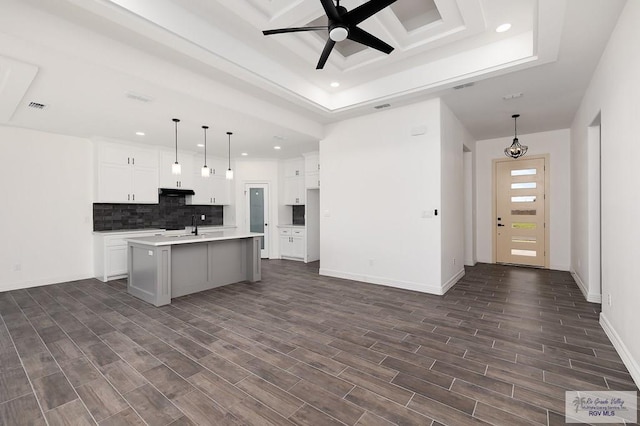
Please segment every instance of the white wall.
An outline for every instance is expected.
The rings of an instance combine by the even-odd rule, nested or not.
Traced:
[[[464,190],[465,184],[463,162],[463,144],[472,143],[473,139],[447,105],[441,102],[441,209],[438,213],[441,217],[441,282],[446,290],[452,286],[464,273],[465,243]]]
[[[590,232],[593,232],[584,216],[589,196],[594,190],[588,186],[588,128],[601,112],[601,125],[602,279],[602,304],[601,324],[611,339],[637,384],[640,385],[640,342],[637,325],[640,320],[640,283],[637,269],[640,235],[640,229],[636,224],[640,215],[640,198],[638,194],[637,151],[624,148],[635,148],[640,120],[638,77],[640,73],[640,57],[637,53],[637,45],[640,41],[640,1],[629,1],[622,12],[572,125],[571,132],[573,204],[572,225],[573,250],[572,267],[589,284],[589,276],[586,272],[590,250]],[[607,302],[610,295],[611,305]]]
[[[326,126],[325,139],[320,142],[321,180],[320,200],[321,216],[321,274],[335,276],[441,294],[441,215],[425,218],[421,216],[436,209],[441,210],[440,141],[440,100],[433,100],[364,116]],[[412,137],[412,128],[427,127],[424,134]]]
[[[248,230],[248,224],[246,221],[246,198],[244,192],[246,183],[269,183],[269,209],[270,215],[268,224],[269,234],[269,258],[278,258],[279,250],[278,231],[277,227],[278,223],[279,210],[279,182],[278,175],[279,165],[277,160],[266,159],[262,160],[244,160],[238,159],[235,163],[234,177],[232,185],[232,191],[235,195],[235,206],[230,207],[238,230],[243,232]]]
[[[0,214],[0,290],[1,291],[93,277],[92,192],[93,160],[90,140],[15,128],[0,126],[0,156],[2,163],[0,170],[0,180],[3,184],[3,199]]]
[[[550,227],[550,269],[569,271],[570,267],[571,232],[570,219],[570,201],[571,197],[570,172],[570,133],[568,129],[523,135],[518,135],[520,143],[529,147],[527,155],[550,154],[550,181],[550,217],[546,225]],[[476,179],[477,201],[477,258],[479,262],[492,263],[492,244],[495,225],[492,208],[492,159],[504,158],[503,149],[512,143],[512,136],[494,139],[478,141],[476,145]]]

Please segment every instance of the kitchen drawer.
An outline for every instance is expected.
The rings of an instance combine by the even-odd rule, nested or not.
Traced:
[[[304,229],[292,228],[291,231],[291,235],[295,237],[304,237],[305,235],[305,231]]]
[[[279,231],[279,235],[284,236],[290,236],[292,235],[292,231],[291,228],[280,228]]]

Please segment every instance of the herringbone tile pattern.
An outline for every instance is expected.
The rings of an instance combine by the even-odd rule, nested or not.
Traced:
[[[255,284],[241,283],[177,299],[170,306],[155,308],[127,294],[125,283],[88,280],[0,293],[0,423],[8,425],[34,424],[167,425],[393,425],[549,425],[564,424],[564,390],[638,390],[598,323],[599,305],[586,303],[569,273],[494,265],[479,265],[468,269],[465,277],[443,297],[318,276],[317,265],[275,260],[263,262],[263,281]]]

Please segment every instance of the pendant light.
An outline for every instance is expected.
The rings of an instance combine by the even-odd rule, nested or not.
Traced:
[[[231,180],[233,179],[233,171],[231,170],[230,163],[230,141],[231,135],[234,133],[230,132],[227,132],[228,138],[228,164],[228,169],[226,172],[226,179]]]
[[[515,114],[511,116],[514,120],[514,138],[512,144],[504,149],[504,154],[508,157],[516,159],[525,155],[528,149],[528,146],[521,145],[517,137],[517,118],[521,115]]]
[[[201,126],[204,130],[204,165],[201,170],[201,176],[206,178],[210,177],[211,172],[207,165],[207,147],[206,134],[207,130],[209,127],[205,125]]]
[[[178,142],[178,130],[177,130],[180,120],[176,118],[171,119],[175,124],[175,151],[176,155],[175,158],[175,162],[172,166],[172,174],[176,175],[180,175],[181,173],[181,166],[178,162],[177,152]]]

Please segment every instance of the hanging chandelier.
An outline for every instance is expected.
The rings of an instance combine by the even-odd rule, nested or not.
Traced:
[[[505,156],[516,159],[525,155],[529,146],[521,145],[517,137],[517,118],[521,115],[515,114],[511,116],[514,120],[514,138],[512,144],[504,149]]]

